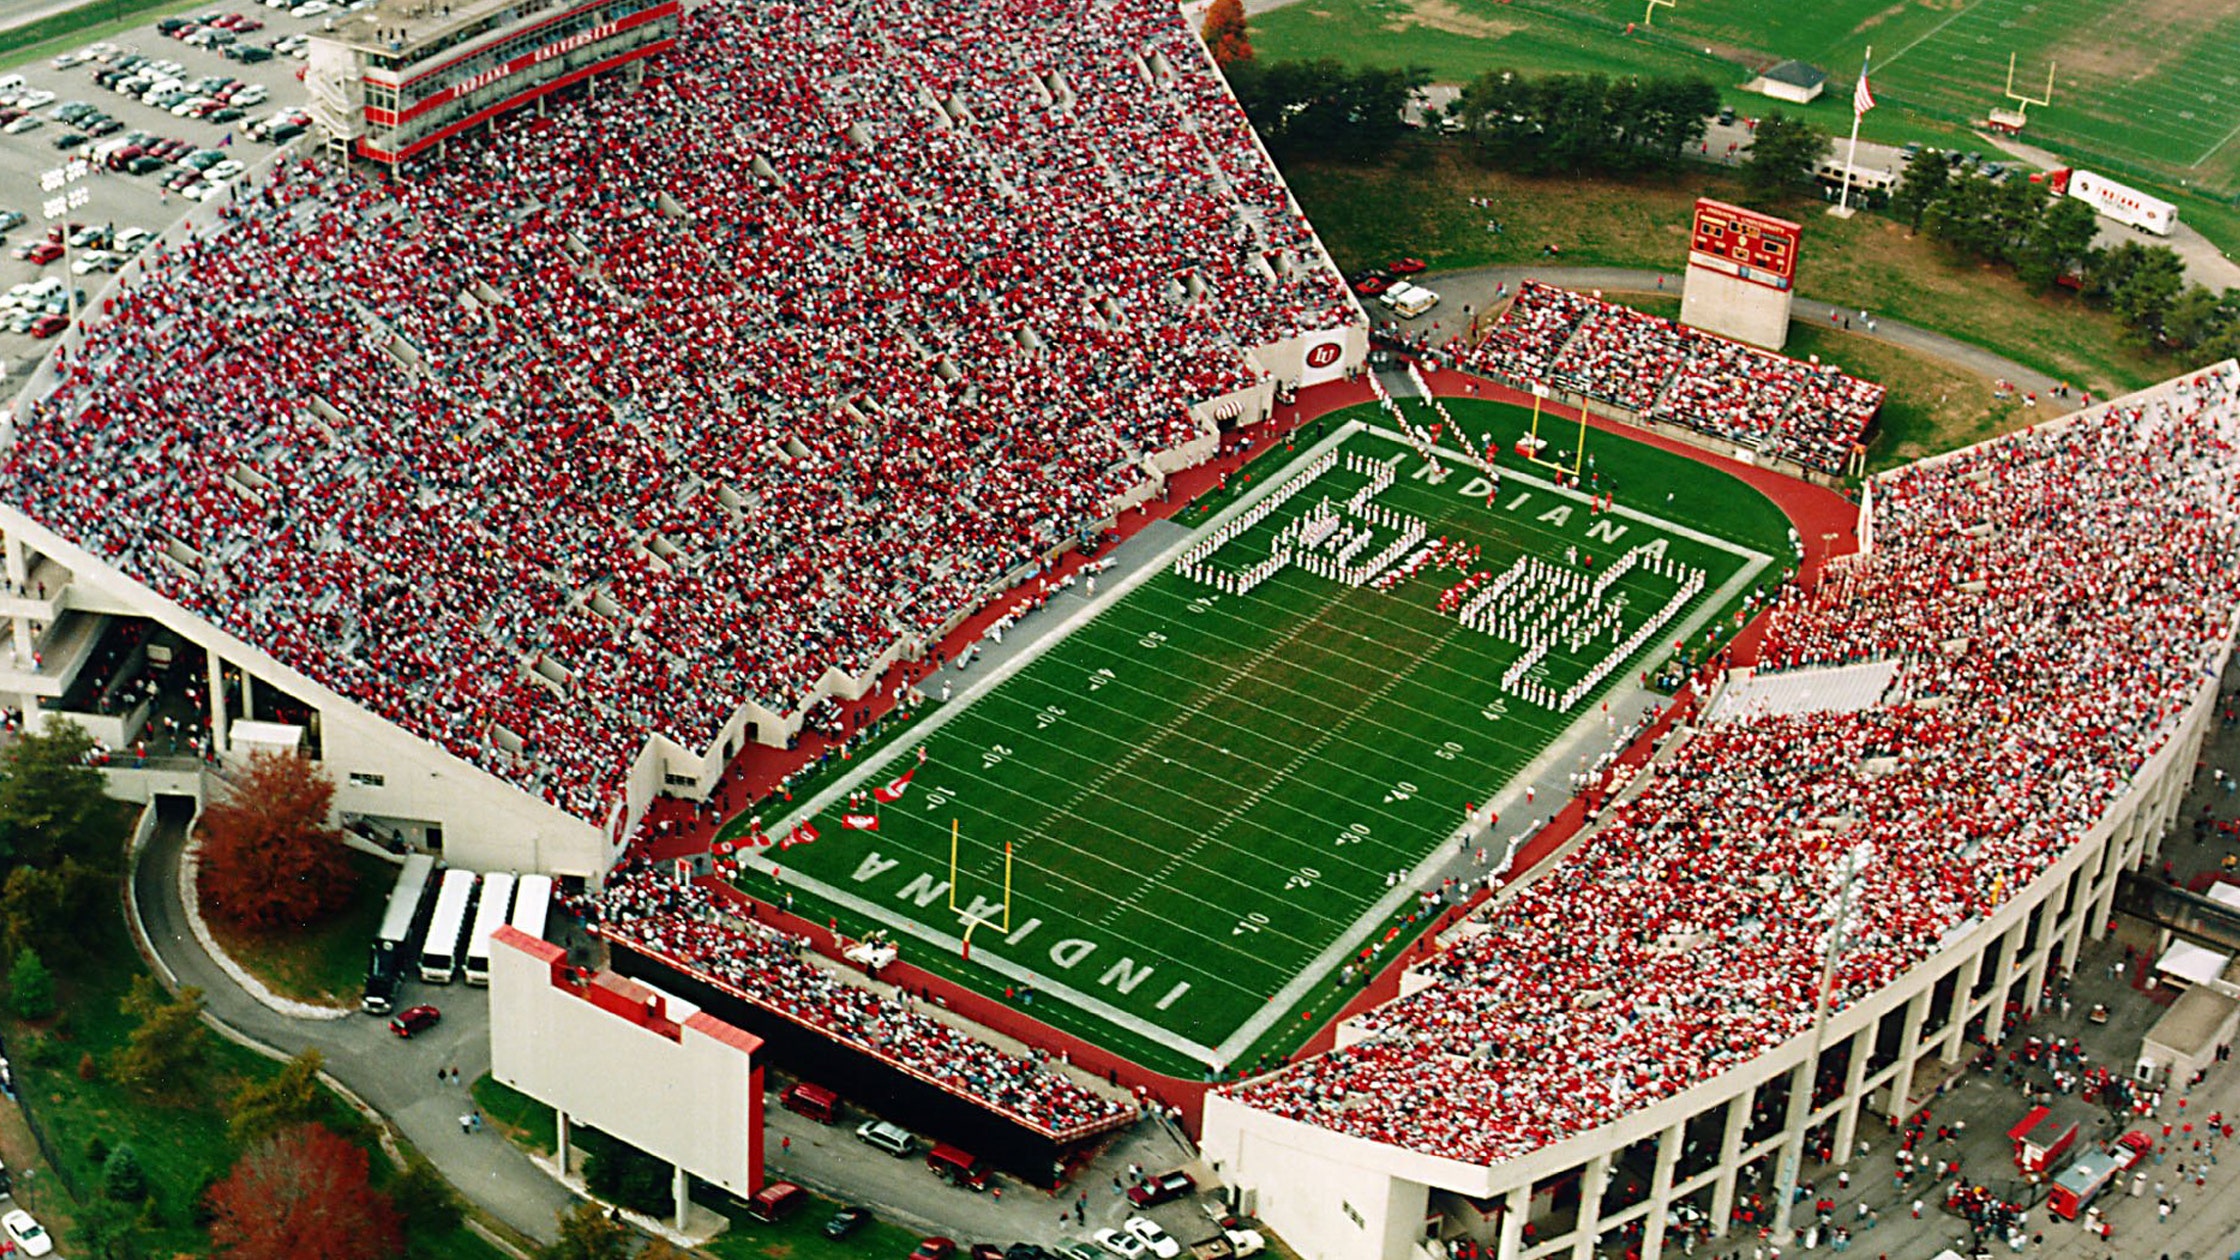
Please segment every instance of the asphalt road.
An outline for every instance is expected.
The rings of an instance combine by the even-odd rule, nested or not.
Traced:
[[[437,1084],[437,1070],[456,1066],[464,1083],[488,1070],[487,1002],[484,991],[461,986],[435,987],[408,982],[401,1005],[429,1003],[444,1011],[436,1029],[402,1042],[377,1018],[356,1015],[340,1020],[296,1020],[268,1009],[230,979],[205,952],[188,928],[180,876],[185,833],[179,819],[166,817],[147,846],[134,872],[132,895],[154,949],[180,983],[202,988],[208,1014],[238,1032],[290,1055],[315,1046],[325,1055],[327,1071],[382,1113],[466,1195],[500,1221],[529,1236],[548,1241],[556,1236],[556,1217],[576,1199],[492,1128],[463,1135],[458,1119],[471,1105],[463,1087]]]

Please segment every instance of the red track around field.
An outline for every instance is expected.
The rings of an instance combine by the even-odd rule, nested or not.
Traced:
[[[1066,1056],[1071,1063],[1133,1089],[1138,1096],[1178,1109],[1189,1132],[1197,1133],[1208,1083],[1148,1071],[1097,1045],[1043,1023],[1025,1009],[898,960],[879,976],[1018,1041]],[[1808,556],[1797,577],[1805,585],[1816,581],[1826,559],[1856,551],[1856,505],[1831,490],[1713,453],[1653,430],[1587,416],[1588,426],[1662,449],[1739,478],[1774,501],[1807,545]],[[794,750],[749,746],[729,767],[711,812],[680,800],[660,799],[648,816],[651,855],[661,859],[705,853],[720,822],[773,790],[787,776],[836,744],[805,732]],[[1116,529],[1124,540],[1154,520],[1171,518],[1209,490],[1220,486],[1273,441],[1288,441],[1301,425],[1374,398],[1365,379],[1311,387],[1240,441],[1227,440],[1214,460],[1172,476],[1170,497],[1123,513]],[[1428,956],[1435,935],[1487,899],[1483,889],[1467,905],[1450,908],[1411,947],[1391,954],[1375,979],[1332,1009],[1320,1003],[1305,1015],[1318,1029],[1293,1058],[1329,1050],[1341,1020],[1397,997],[1403,968]],[[893,709],[896,684],[923,678],[983,635],[994,620],[1033,600],[1040,588],[1034,579],[987,604],[944,637],[933,660],[893,667],[865,700],[848,707],[875,719]],[[758,918],[804,935],[819,952],[837,960],[848,943],[828,924],[815,923],[711,876],[702,882]],[[1597,792],[1568,802],[1518,855],[1511,871],[1524,873],[1577,834],[1601,798]],[[1531,396],[1466,373],[1441,371],[1425,374],[1435,393],[1531,406]],[[1676,720],[1694,711],[1691,699],[1668,705],[1620,759],[1622,764],[1639,765]],[[1752,663],[1765,633],[1763,616],[1741,631],[1726,654],[1729,663]],[[1077,552],[1066,556],[1043,575],[1054,579],[1076,571],[1091,557]],[[1578,419],[1576,408],[1543,408],[1567,419]]]

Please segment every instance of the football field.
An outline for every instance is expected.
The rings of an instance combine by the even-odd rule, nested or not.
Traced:
[[[1952,124],[1980,127],[1989,109],[2013,107],[2006,95],[2009,55],[2015,59],[2016,92],[2042,100],[2049,70],[2054,78],[2051,105],[2030,108],[2026,140],[2047,145],[2076,164],[2230,196],[2240,193],[2240,68],[2233,65],[2240,0],[1831,0],[1805,5],[1770,5],[1758,0],[1682,0],[1650,10],[1644,0],[1320,0],[1286,5],[1252,18],[1253,40],[1262,60],[1331,56],[1350,63],[1425,66],[1442,82],[1463,82],[1488,69],[1611,74],[1704,74],[1730,90],[1771,62],[1794,57],[1828,73],[1831,89],[1805,113],[1840,137],[1849,123],[1850,88],[1868,45],[1874,49],[1873,87],[1886,110],[1868,116],[1869,138],[1941,140],[1890,125],[1900,110]],[[1768,107],[1765,99],[1735,92],[1727,101],[1750,114]],[[1629,37],[1620,33],[1647,18],[1650,24]]]
[[[1343,427],[1188,534],[1168,525],[1158,562],[1053,601],[1035,645],[997,666],[943,671],[959,695],[802,807],[819,836],[807,845],[756,850],[755,868],[783,867],[783,884],[854,934],[884,924],[906,958],[994,992],[1031,985],[1035,1016],[1105,1044],[1206,1064],[1227,1063],[1297,1030],[1281,1027],[1361,952],[1401,946],[1416,891],[1456,850],[1469,806],[1498,808],[1510,833],[1531,811],[1512,781],[1595,757],[1610,737],[1598,703],[1757,583],[1777,577],[1787,524],[1770,503],[1735,481],[1674,456],[1595,435],[1596,475],[1626,481],[1611,512],[1509,463],[1497,492],[1454,451],[1442,452],[1443,480],[1394,432]],[[1458,402],[1458,422],[1473,431],[1521,429],[1511,409]],[[846,828],[842,815],[874,812],[865,792],[915,770],[898,798],[877,808],[877,831]]]

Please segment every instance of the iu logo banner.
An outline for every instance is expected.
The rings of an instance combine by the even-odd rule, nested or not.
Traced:
[[[1343,375],[1344,343],[1342,336],[1331,335],[1312,342],[1306,347],[1303,358],[1304,369],[1300,384],[1310,385],[1336,379]]]
[[[902,798],[916,771],[915,767],[881,787],[875,788],[873,794],[879,803],[894,803]]]
[[[850,813],[841,815],[841,823],[844,829],[863,831],[877,831],[879,826],[879,817],[875,814],[860,814]]]

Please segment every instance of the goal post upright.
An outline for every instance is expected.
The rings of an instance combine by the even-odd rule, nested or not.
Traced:
[[[974,913],[958,906],[958,889],[961,883],[960,844],[960,821],[953,817],[950,855],[948,903],[950,910],[958,914],[963,923],[960,947],[962,961],[969,962],[971,957],[971,936],[978,926],[995,921],[989,916]],[[1000,907],[1001,919],[997,926],[999,932],[1008,933],[1011,925],[1014,843],[1007,839],[1004,844],[1003,899]]]

